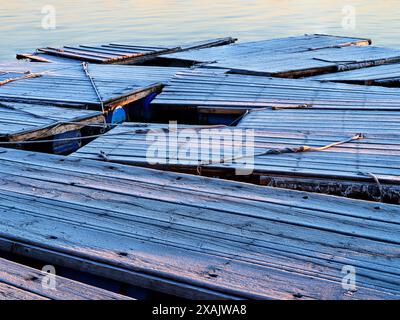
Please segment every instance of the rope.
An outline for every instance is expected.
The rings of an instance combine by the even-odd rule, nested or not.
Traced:
[[[104,103],[96,85],[92,77],[89,72],[88,67],[88,63],[86,62],[82,62],[82,66],[84,71],[86,75],[89,79],[94,90],[100,103],[101,103],[102,112],[104,113],[105,109],[104,107]]]
[[[377,185],[379,192],[379,198],[378,198],[381,203],[383,200],[384,193],[383,188],[380,182],[378,177],[374,174],[370,172],[365,173],[361,172],[360,173],[360,174],[371,177],[375,182]]]
[[[218,162],[208,161],[204,163],[200,163],[197,168],[197,172],[200,172],[199,167],[207,165],[218,164],[222,164],[228,161],[233,161],[241,159],[250,157],[254,157],[268,155],[275,155],[289,153],[311,152],[315,152],[324,151],[330,148],[356,140],[360,140],[364,138],[364,135],[360,133],[346,140],[341,141],[329,144],[325,146],[321,147],[311,147],[307,145],[293,148],[269,149],[263,152],[257,153],[251,155],[247,155],[229,158],[221,158]]]
[[[311,147],[306,145],[304,146],[292,148],[274,149],[270,149],[264,152],[257,154],[253,155],[255,156],[259,156],[273,154],[293,153],[306,152],[314,152],[323,151],[336,146],[353,141],[358,140],[360,140],[364,138],[364,134],[358,134],[348,139],[333,143],[327,145],[322,147]]]
[[[240,121],[241,120],[250,113],[249,109],[247,109],[246,112],[239,116],[239,117],[229,124],[229,126],[233,126],[235,123],[239,123]]]

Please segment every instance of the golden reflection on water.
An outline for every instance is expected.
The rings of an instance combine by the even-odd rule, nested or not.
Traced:
[[[172,0],[22,0],[8,1],[2,0],[0,6],[0,31],[2,35],[2,43],[0,49],[0,58],[12,58],[16,51],[30,51],[38,46],[57,45],[70,43],[120,41],[138,41],[144,43],[172,43],[223,36],[235,36],[243,40],[248,40],[269,38],[307,33],[327,33],[371,37],[380,45],[400,47],[400,39],[397,39],[397,31],[400,26],[400,1],[396,0],[373,1],[369,0],[338,0],[334,1],[300,0]],[[55,7],[57,15],[57,28],[53,30],[44,30],[41,26],[42,15],[41,10],[43,6],[49,4]],[[343,30],[342,25],[343,14],[342,10],[344,5],[352,5],[356,10],[356,28],[352,30]]]

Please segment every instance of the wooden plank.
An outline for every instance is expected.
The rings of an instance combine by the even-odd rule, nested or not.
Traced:
[[[100,274],[129,283],[188,298],[227,298],[324,299],[390,299],[398,297],[400,280],[399,261],[396,254],[400,243],[398,228],[398,206],[374,203],[257,186],[246,184],[158,171],[88,160],[11,150],[0,153],[0,249],[38,258],[78,269]],[[354,265],[357,271],[357,292],[350,292],[342,287],[342,265]]]
[[[353,134],[358,132],[366,134],[398,134],[400,131],[400,114],[396,111],[347,110],[320,110],[312,108],[304,109],[285,109],[277,110],[265,109],[261,110],[255,109],[245,115],[237,124],[237,128],[263,129],[263,130],[284,132],[293,131],[313,131],[340,134],[345,133]]]
[[[124,106],[144,98],[152,93],[159,93],[163,87],[162,84],[158,84],[147,88],[142,88],[144,89],[138,92],[137,92],[133,95],[131,94],[120,97],[116,99],[112,99],[106,102],[108,107],[111,109],[115,108],[119,106]]]
[[[41,62],[50,63],[53,62],[45,58],[38,56],[33,55],[35,54],[17,54],[16,57],[19,60],[24,60],[26,59],[35,62]]]
[[[0,283],[0,300],[49,300],[38,295],[30,293],[12,286],[2,283]]]
[[[222,46],[228,45],[236,42],[238,39],[230,37],[223,37],[225,38],[220,38],[205,40],[197,41],[182,45],[181,44],[182,51],[196,50]]]
[[[82,55],[66,52],[64,50],[52,48],[39,48],[38,51],[41,52],[52,55],[54,55],[69,58],[71,59],[82,60],[82,56],[85,60],[83,61],[86,61],[94,63],[101,63],[105,60],[104,59],[91,55]]]
[[[357,70],[346,71],[312,77],[308,77],[309,80],[328,81],[346,83],[362,84],[369,85],[378,85],[392,87],[399,87],[400,69],[400,63],[394,63],[392,64],[384,65],[366,68],[361,69]]]
[[[50,289],[43,286],[42,283],[46,274],[36,269],[1,258],[0,259],[0,291],[3,297],[20,300],[25,299],[31,300],[37,298],[41,300],[45,300],[49,299],[54,300],[132,300],[128,297],[124,296],[108,291],[85,284],[55,275],[52,279],[55,285],[55,289]],[[2,290],[5,287],[10,289],[6,291]]]

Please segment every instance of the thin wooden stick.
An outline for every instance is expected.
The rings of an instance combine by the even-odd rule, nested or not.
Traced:
[[[28,79],[35,78],[43,76],[44,73],[32,73],[25,76],[16,78],[11,78],[4,80],[0,82],[0,86],[2,86],[9,83],[17,81],[22,80]]]

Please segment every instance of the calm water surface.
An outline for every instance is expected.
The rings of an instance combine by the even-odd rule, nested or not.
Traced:
[[[329,1],[305,0],[232,0],[87,0],[83,1],[73,0],[12,0],[1,0],[0,9],[0,34],[1,40],[0,59],[12,59],[17,51],[32,52],[32,49],[42,46],[55,46],[65,44],[106,42],[115,41],[135,41],[148,44],[174,44],[186,41],[224,36],[234,36],[244,40],[252,40],[310,33],[325,33],[369,37],[373,38],[376,44],[400,48],[400,39],[397,34],[400,27],[400,0],[394,0],[333,0]],[[42,28],[42,7],[51,4],[56,10],[56,30],[47,30]],[[355,29],[342,28],[343,6],[354,6],[356,14]]]

